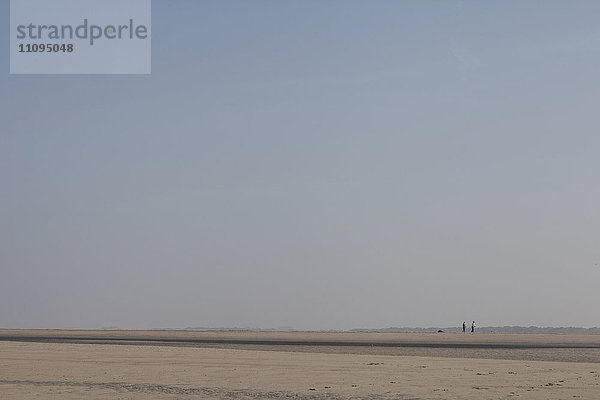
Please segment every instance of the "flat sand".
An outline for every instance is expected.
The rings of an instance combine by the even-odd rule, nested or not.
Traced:
[[[32,331],[0,330],[0,399],[270,399],[274,398],[323,399],[600,399],[600,337],[596,335],[430,334],[349,333],[345,332],[170,331]]]

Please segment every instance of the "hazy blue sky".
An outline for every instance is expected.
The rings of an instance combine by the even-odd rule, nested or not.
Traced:
[[[153,63],[151,76],[9,76],[8,0],[0,0],[5,29],[0,41],[0,319],[0,327],[281,327],[316,329],[403,326],[449,326],[475,319],[479,325],[600,325],[600,24],[600,1],[431,2],[423,1],[153,1]]]

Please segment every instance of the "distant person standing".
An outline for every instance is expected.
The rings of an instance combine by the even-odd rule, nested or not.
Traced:
[[[465,333],[466,331],[466,321],[463,321],[462,328],[462,332]]]
[[[475,328],[475,321],[473,321],[471,327],[471,333],[473,333]]]

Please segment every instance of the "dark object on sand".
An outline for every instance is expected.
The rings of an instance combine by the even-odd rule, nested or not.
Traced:
[[[443,333],[444,331],[440,329],[441,330],[436,331],[439,333]]]

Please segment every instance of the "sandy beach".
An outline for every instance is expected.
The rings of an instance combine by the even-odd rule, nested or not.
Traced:
[[[600,1],[354,0],[304,1],[0,0],[5,37],[0,54],[0,253],[0,400],[190,400],[195,399],[400,400],[600,400],[600,144],[598,103],[600,98]]]
[[[500,399],[515,398],[538,399],[600,399],[600,336],[588,335],[435,334],[319,332],[201,331],[98,331],[0,330],[0,392],[3,399],[39,398],[44,399],[255,399],[278,398],[315,399]]]

